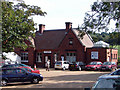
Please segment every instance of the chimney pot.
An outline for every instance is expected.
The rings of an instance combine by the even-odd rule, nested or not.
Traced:
[[[43,34],[43,32],[45,29],[45,25],[43,24],[39,24],[39,30],[40,34]]]
[[[68,32],[72,27],[72,22],[65,22],[66,26],[66,32]]]

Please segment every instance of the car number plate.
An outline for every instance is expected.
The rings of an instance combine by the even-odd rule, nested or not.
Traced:
[[[104,70],[105,70],[105,68],[101,68]]]
[[[58,66],[60,65],[55,65]]]
[[[74,65],[70,65],[73,67],[74,67]]]

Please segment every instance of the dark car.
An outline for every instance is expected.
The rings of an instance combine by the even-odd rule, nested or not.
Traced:
[[[20,68],[5,68],[3,69],[2,70],[2,75],[1,73],[0,78],[2,78],[1,82],[0,83],[2,86],[6,86],[8,84],[6,83],[15,82],[26,82],[30,81],[32,83],[36,83],[34,84],[40,83],[38,82],[43,80],[43,76],[40,74],[35,73],[31,73],[27,71]]]
[[[77,70],[82,71],[80,70],[85,70],[85,63],[81,62],[72,62],[74,63],[70,63],[69,66],[69,70]]]
[[[94,61],[92,62],[91,62],[87,65],[85,66],[86,70],[99,70],[100,66],[101,68],[102,62],[98,61]]]
[[[100,68],[101,71],[105,70],[109,70],[112,71],[113,69],[117,69],[117,64],[114,62],[104,62]]]

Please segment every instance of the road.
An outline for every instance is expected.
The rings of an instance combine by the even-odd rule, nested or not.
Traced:
[[[65,71],[59,70],[55,70],[53,69],[49,71],[47,71],[44,69],[39,69],[44,78],[44,80],[38,84],[32,84],[28,82],[24,83],[13,83],[7,84],[9,85],[2,88],[91,88],[96,81],[99,76],[104,74],[111,73],[109,72],[92,71],[71,71],[67,70]]]

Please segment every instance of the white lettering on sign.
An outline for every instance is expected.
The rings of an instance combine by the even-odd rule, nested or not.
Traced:
[[[91,52],[91,59],[98,59],[98,52]]]
[[[44,53],[51,53],[51,51],[44,51]]]

